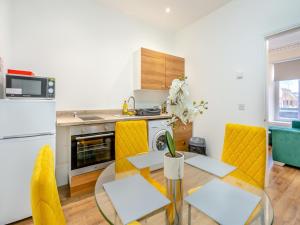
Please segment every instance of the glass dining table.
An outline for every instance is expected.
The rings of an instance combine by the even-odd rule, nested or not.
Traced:
[[[259,203],[245,224],[258,225],[272,225],[274,216],[270,199],[265,191],[247,183],[229,174],[223,179],[185,163],[184,167],[183,190],[183,199],[191,193],[191,191],[206,184],[214,179],[221,179],[226,183],[240,188],[244,190],[259,196],[261,199]],[[103,184],[137,174],[143,175],[142,171],[134,167],[127,159],[123,159],[111,164],[101,173],[96,182],[95,191],[95,199],[99,210],[109,225],[110,224],[122,224],[120,219],[109,197],[103,188]],[[182,224],[186,225],[190,224],[213,225],[218,223],[199,210],[190,206],[183,200],[182,215]],[[152,225],[163,224],[167,223],[165,210],[159,210],[144,217],[140,220],[137,221],[142,224]],[[160,168],[156,166],[154,172],[149,169],[150,179],[147,175],[145,179],[155,180],[161,187],[166,187],[166,181],[165,179],[162,164]],[[187,159],[198,155],[195,153],[183,152],[185,159]],[[158,188],[156,184],[154,188]]]

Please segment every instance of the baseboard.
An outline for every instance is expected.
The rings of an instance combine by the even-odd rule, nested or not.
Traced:
[[[285,163],[284,163],[277,161],[273,161],[274,164],[282,167],[285,166]]]

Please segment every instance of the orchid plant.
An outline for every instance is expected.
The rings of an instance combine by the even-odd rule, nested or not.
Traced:
[[[202,100],[202,101],[198,102],[194,101],[190,101],[189,97],[189,93],[187,80],[186,76],[182,78],[173,80],[171,87],[169,91],[168,101],[167,101],[169,108],[170,113],[172,117],[168,122],[168,124],[174,127],[177,121],[181,121],[185,125],[193,121],[195,117],[199,114],[203,114],[204,111],[208,109],[208,102]],[[170,153],[172,157],[176,157],[176,150],[174,140],[171,135],[167,130],[166,135],[167,145]]]

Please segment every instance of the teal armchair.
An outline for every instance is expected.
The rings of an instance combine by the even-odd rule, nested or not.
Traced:
[[[278,127],[270,127],[269,130],[271,131],[272,139],[272,152],[273,160],[281,162],[290,165],[298,167],[300,167],[300,121],[293,121],[292,124],[292,128]]]

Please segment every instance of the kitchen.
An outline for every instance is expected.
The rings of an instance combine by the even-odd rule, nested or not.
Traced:
[[[91,177],[90,173],[98,175],[100,171],[93,172],[97,167],[88,165],[89,167],[83,170],[75,167],[76,162],[71,162],[72,166],[70,169],[70,159],[74,159],[73,152],[76,151],[76,144],[73,140],[78,136],[96,134],[101,136],[101,132],[111,132],[112,137],[111,142],[114,142],[114,123],[118,121],[135,120],[143,119],[148,120],[148,136],[152,138],[149,142],[149,148],[154,150],[153,143],[158,143],[161,139],[164,129],[173,130],[167,125],[167,121],[170,117],[165,111],[162,115],[161,105],[157,105],[152,108],[136,108],[135,98],[133,96],[125,101],[129,107],[126,112],[119,110],[106,110],[62,111],[57,111],[57,163],[56,174],[58,185],[65,185],[69,183],[71,189],[71,195],[73,195],[72,189],[78,190],[75,184],[77,179],[84,180],[84,176]],[[168,90],[173,79],[180,78],[184,72],[184,59],[148,49],[141,48],[139,52],[140,56],[137,60],[140,65],[139,69],[135,74],[137,82],[137,90],[153,91],[164,92],[164,96],[168,95]],[[188,142],[192,135],[192,124],[186,126],[182,125],[178,125],[173,131],[178,149],[183,150],[188,150]],[[161,125],[158,124],[158,129],[151,128],[151,124],[152,120],[160,120]],[[92,191],[95,181],[88,180]],[[101,163],[97,169],[103,169]],[[166,96],[161,103],[162,105],[166,100]],[[159,67],[160,71],[152,70]],[[157,63],[157,59],[162,62],[166,63]],[[81,182],[80,185],[86,186],[86,184]],[[165,150],[165,147],[158,150]]]
[[[160,105],[167,99],[168,91],[165,85],[165,79],[170,86],[169,78],[172,74],[165,74],[163,61],[166,56],[158,52],[152,52],[155,57],[153,62],[157,62],[159,71],[155,71],[157,78],[155,83],[151,83],[152,77],[142,76],[141,65],[143,47],[161,51],[172,49],[169,43],[170,32],[161,31],[136,20],[123,15],[95,1],[84,3],[80,1],[56,1],[47,4],[47,9],[44,8],[44,2],[31,0],[24,2],[13,1],[7,4],[11,6],[2,16],[13,24],[5,34],[5,40],[7,51],[2,53],[2,96],[7,91],[3,88],[9,80],[4,79],[8,69],[20,69],[34,72],[37,76],[54,78],[55,86],[53,96],[39,96],[45,98],[55,98],[55,108],[49,112],[57,121],[55,129],[51,127],[51,132],[56,134],[56,145],[51,147],[55,149],[56,161],[56,177],[58,186],[66,186],[71,189],[71,193],[92,192],[96,180],[101,170],[92,168],[93,162],[86,171],[72,174],[71,152],[73,131],[77,136],[82,134],[74,128],[89,124],[98,124],[100,130],[91,133],[103,133],[101,126],[107,124],[112,127],[109,131],[114,132],[114,122],[121,120],[140,119],[133,116],[123,116],[121,111],[124,100],[133,95],[136,100],[136,108],[146,108]],[[22,208],[19,213],[12,211],[8,216],[12,216],[10,222],[30,216],[31,212],[28,195],[24,195],[26,202],[26,209]],[[82,121],[78,116],[99,114],[103,119],[88,121]],[[186,138],[178,129],[178,140],[187,145],[187,139],[191,134],[191,128],[189,128],[190,134]],[[184,66],[180,61],[180,68],[175,72],[175,76],[183,76]],[[157,115],[149,119],[168,119],[167,115]],[[21,35],[25,32],[36,38],[33,43],[29,36]],[[150,55],[147,59],[148,66],[153,68]],[[28,185],[32,168],[27,171]],[[110,29],[106,23],[107,18],[111,18]],[[7,183],[8,188],[15,185],[15,181],[11,180],[12,184]],[[29,184],[21,193],[28,193]],[[120,32],[128,38],[119,38]],[[129,107],[133,109],[133,102],[129,102]],[[16,208],[17,200],[10,208]],[[77,112],[78,117],[73,117],[73,112]],[[7,90],[14,91],[13,85]],[[34,151],[34,156],[41,146]],[[29,121],[35,118],[33,114]],[[30,7],[35,4],[35,9]],[[49,12],[52,17],[47,17]],[[0,208],[6,209],[5,205]],[[85,15],[82,9],[86,10]],[[170,50],[165,53],[172,53]],[[34,158],[32,155],[31,162]]]
[[[201,138],[202,154],[222,162],[226,135],[226,125],[230,123],[245,124],[266,128],[265,81],[266,35],[283,32],[300,23],[298,0],[279,1],[239,0],[192,0],[184,1],[174,0],[158,1],[136,0],[125,1],[113,0],[0,0],[0,148],[3,161],[0,165],[0,194],[0,224],[32,225],[31,188],[30,183],[41,147],[47,143],[51,148],[54,156],[55,175],[53,183],[58,191],[57,205],[62,205],[67,224],[100,224],[109,222],[97,204],[95,189],[98,180],[110,174],[117,159],[117,123],[145,121],[146,146],[150,153],[168,149],[168,138],[164,135],[170,133],[175,140],[175,149],[189,155],[191,137]],[[260,165],[267,168],[261,177],[266,178],[266,186],[262,185],[259,190],[264,201],[260,204],[266,221],[257,224],[271,224],[274,217],[278,221],[285,221],[287,213],[296,214],[291,200],[278,192],[289,173],[298,174],[294,168],[273,166],[272,159]],[[188,85],[186,90],[190,103],[194,106],[203,99],[209,102],[209,110],[185,125],[178,121],[175,127],[169,125],[172,111],[170,107],[174,94],[169,92],[173,80],[182,81],[185,76]],[[193,188],[205,185],[200,179],[204,172],[195,169],[183,184]],[[162,165],[150,166],[150,175],[164,177]],[[203,180],[210,180],[211,176],[208,172]],[[148,220],[150,225],[158,222]],[[291,186],[300,186],[291,181]],[[194,224],[203,223],[201,219]],[[272,204],[276,210],[274,216]],[[293,221],[285,224],[297,224]]]
[[[2,116],[4,127],[20,124],[24,124],[23,128],[16,132],[17,127],[11,126],[11,133],[6,129],[2,131],[2,147],[14,150],[16,156],[7,161],[8,165],[2,164],[3,168],[15,163],[14,158],[20,156],[25,144],[16,140],[30,141],[32,137],[41,139],[36,141],[32,140],[27,148],[33,149],[29,159],[27,151],[26,164],[19,162],[15,172],[23,176],[18,185],[15,180],[7,180],[5,187],[18,186],[20,190],[3,191],[6,195],[6,199],[10,199],[10,205],[17,207],[18,201],[11,201],[16,192],[24,193],[21,202],[27,202],[26,207],[20,209],[19,213],[15,211],[13,215],[7,212],[7,222],[12,222],[30,216],[30,208],[28,192],[30,177],[34,158],[43,142],[51,145],[55,155],[55,173],[58,187],[65,186],[69,189],[70,197],[78,196],[93,192],[96,181],[103,170],[115,160],[115,123],[119,121],[140,120],[148,120],[148,137],[149,149],[156,151],[167,151],[165,135],[166,130],[173,134],[178,150],[187,151],[189,140],[192,136],[192,124],[185,125],[179,123],[173,128],[167,123],[171,116],[167,112],[167,107],[166,103],[169,89],[173,80],[182,78],[185,70],[184,58],[144,48],[140,48],[136,64],[140,64],[134,75],[137,93],[137,98],[142,97],[144,101],[140,103],[145,108],[139,108],[139,103],[133,95],[123,101],[123,109],[89,110],[74,110],[56,111],[55,105],[56,89],[58,85],[56,78],[36,76],[32,71],[24,71],[9,69],[4,77],[4,99],[0,100]],[[153,92],[160,96],[162,102],[157,102],[155,106],[146,101],[147,96],[143,96],[143,91]],[[6,174],[7,177],[16,177],[12,174]],[[21,111],[23,116],[16,116]],[[51,135],[51,139],[43,139]],[[21,187],[27,182],[26,188]],[[17,144],[9,146],[12,142]]]

